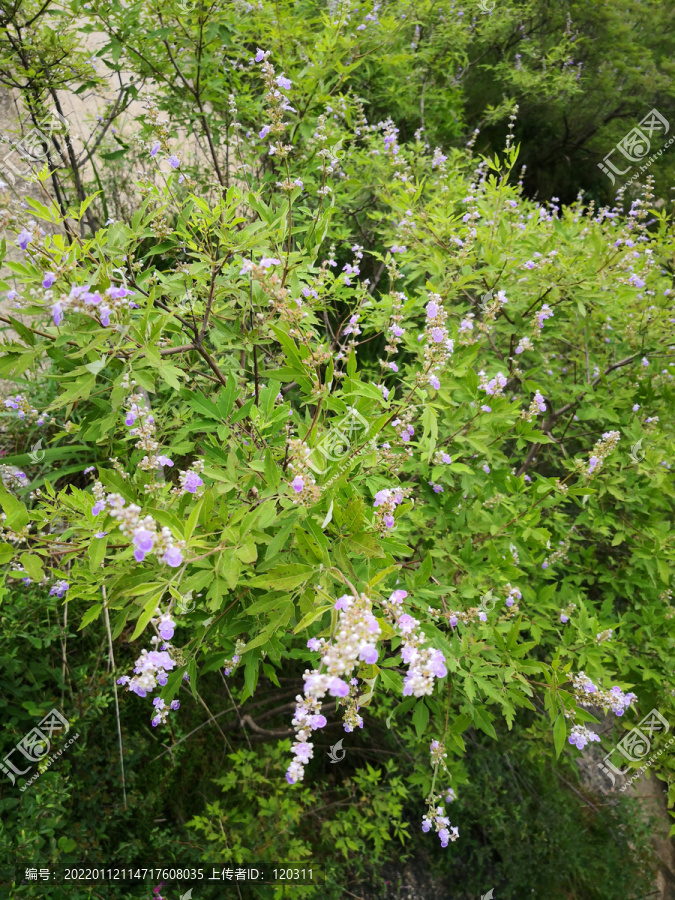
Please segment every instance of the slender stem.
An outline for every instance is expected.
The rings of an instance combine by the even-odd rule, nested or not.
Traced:
[[[115,666],[113,646],[107,603],[106,588],[102,585],[102,590],[104,602],[104,610],[109,649],[109,665],[112,670],[116,715],[121,772],[124,806],[125,812],[127,808],[127,801],[123,752],[123,746],[117,687],[115,676]]]

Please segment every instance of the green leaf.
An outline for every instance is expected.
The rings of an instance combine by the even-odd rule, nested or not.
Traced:
[[[44,575],[42,564],[40,557],[23,552],[19,558],[19,561],[31,579],[35,582],[39,582],[43,579]]]
[[[420,739],[426,730],[429,720],[429,710],[422,698],[417,703],[412,717],[412,721],[416,731],[418,739]]]
[[[103,604],[96,604],[88,610],[83,617],[78,630],[82,630],[99,616],[103,608]]]
[[[430,553],[428,552],[423,562],[415,574],[415,587],[418,588],[424,586],[428,582],[433,570],[433,561]]]
[[[375,557],[384,557],[385,554],[380,545],[380,542],[377,534],[370,532],[360,532],[351,536],[345,543],[352,551],[358,554],[364,554],[370,558]]]
[[[4,565],[8,563],[12,559],[14,555],[15,549],[11,544],[5,543],[0,543],[0,565]]]
[[[325,613],[329,610],[333,609],[333,604],[324,606],[312,611],[308,612],[296,626],[293,633],[296,634],[305,629]]]
[[[165,588],[163,588],[155,593],[148,599],[138,620],[130,641],[136,640],[144,630],[154,615],[161,599],[164,593]]]
[[[559,757],[564,746],[567,733],[566,721],[563,713],[560,713],[555,721],[553,731],[556,757]]]
[[[291,590],[307,581],[314,572],[314,568],[297,564],[292,565],[283,565],[275,567],[266,574],[257,576],[247,581],[248,586],[264,588],[269,590],[273,589],[279,591]]]

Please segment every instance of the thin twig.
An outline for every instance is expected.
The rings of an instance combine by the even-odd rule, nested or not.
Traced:
[[[115,702],[118,737],[124,804],[125,812],[127,808],[127,801],[124,766],[123,755],[123,746],[117,687],[117,683],[115,677],[115,665],[112,638],[107,603],[106,590],[105,586],[102,586],[104,605],[105,620],[109,646],[109,665],[112,669],[114,694]]]

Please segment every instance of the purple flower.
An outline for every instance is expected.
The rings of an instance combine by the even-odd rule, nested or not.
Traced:
[[[304,479],[299,475],[292,480],[291,485],[294,491],[299,494],[303,491],[304,487]]]
[[[316,638],[310,638],[307,642],[307,646],[310,650],[315,652],[320,650],[321,646],[320,641]]]
[[[265,124],[259,133],[259,135],[260,139],[264,139],[271,129],[271,126]]]
[[[398,626],[402,634],[406,634],[414,630],[416,624],[416,620],[410,615],[405,613],[399,617],[398,622]]]
[[[371,645],[367,645],[361,652],[359,658],[368,664],[373,664],[377,662],[378,656],[378,652],[376,648]]]
[[[258,48],[256,54],[255,58],[255,63],[259,63],[264,60],[265,55],[264,51],[262,49]]]
[[[429,665],[430,670],[437,678],[441,678],[447,676],[447,669],[445,665],[445,658],[443,654],[439,649],[434,654]]]
[[[152,550],[154,541],[154,534],[150,531],[142,527],[138,527],[134,533],[133,538],[133,543],[136,549],[143,552],[144,554]]]
[[[163,466],[167,466],[172,467],[174,464],[172,460],[168,457],[164,455],[160,455],[157,459],[158,465]]]
[[[52,307],[52,315],[54,323],[57,327],[61,323],[64,317],[63,310],[61,306],[57,302]]]
[[[183,561],[182,551],[178,548],[173,546],[168,548],[161,560],[171,567],[175,568],[181,565]]]
[[[99,539],[104,537],[109,533],[104,531],[100,531],[95,533],[95,537]]]
[[[432,388],[436,390],[440,390],[440,382],[437,376],[433,374],[429,376],[429,382]]]
[[[151,157],[155,157],[161,146],[161,145],[160,141],[155,141],[152,146],[150,153]]]
[[[560,619],[561,623],[565,624],[569,621],[569,617],[561,612],[560,617]]]
[[[349,693],[349,685],[343,680],[336,676],[330,681],[328,688],[330,695],[334,697],[346,697]]]
[[[291,87],[291,81],[282,74],[276,78],[276,82],[279,87],[284,90],[289,90]]]
[[[33,233],[25,228],[18,234],[16,243],[24,252],[27,248],[28,244],[32,241],[33,237]]]
[[[490,474],[490,470],[491,471],[489,466],[487,463],[483,465],[483,469],[486,474]]]
[[[42,283],[43,288],[47,289],[51,288],[55,281],[56,281],[56,277],[54,273],[50,272],[45,274]]]
[[[203,481],[197,473],[190,471],[188,471],[185,476],[183,488],[186,492],[193,494],[203,485]]]
[[[265,269],[273,265],[280,265],[281,261],[277,258],[271,258],[263,257],[259,264],[261,268]]]
[[[179,157],[174,154],[169,157],[169,162],[172,167],[176,169],[180,167],[181,163]]]

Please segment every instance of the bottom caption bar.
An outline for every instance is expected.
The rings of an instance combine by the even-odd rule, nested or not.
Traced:
[[[192,885],[231,882],[254,882],[260,884],[323,884],[325,880],[323,868],[305,862],[301,863],[258,863],[254,865],[230,866],[222,863],[197,867],[173,867],[128,865],[94,866],[89,865],[44,867],[25,865],[16,866],[15,881],[22,884],[38,883],[59,885],[76,884],[101,885],[127,883],[132,884],[153,884],[178,882],[182,885]]]

